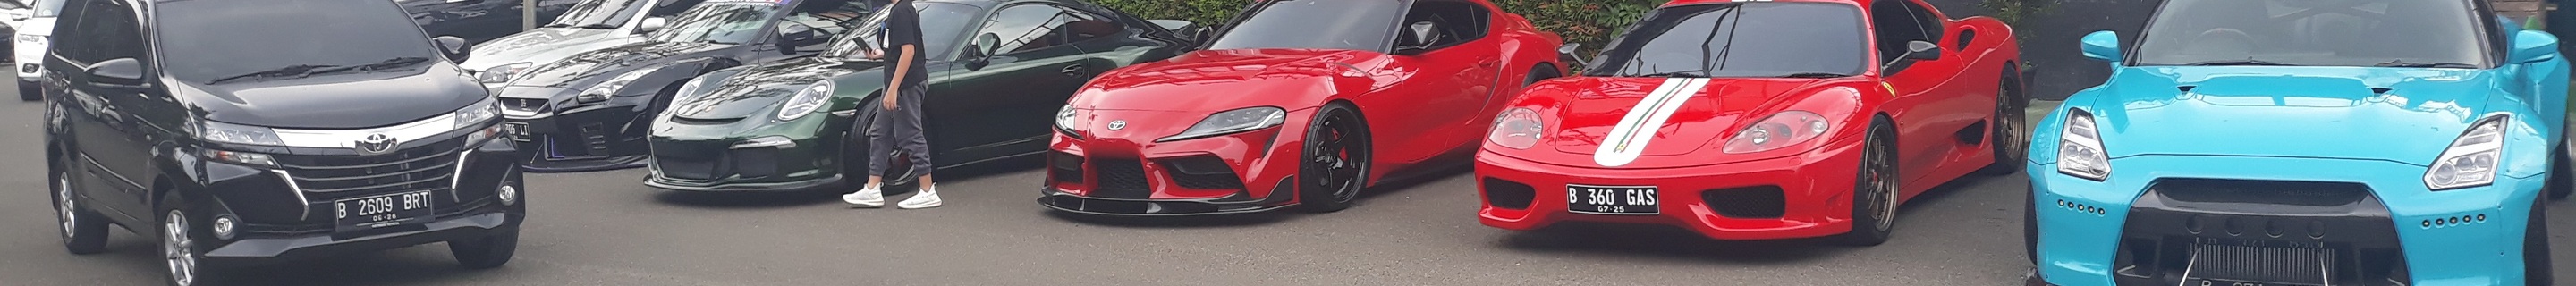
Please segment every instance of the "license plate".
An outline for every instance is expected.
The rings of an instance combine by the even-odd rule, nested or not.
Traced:
[[[1647,215],[1658,214],[1657,189],[1653,187],[1610,187],[1569,185],[1568,190],[1568,211],[1576,213],[1626,215]]]
[[[504,122],[502,129],[503,134],[514,141],[529,141],[528,132],[526,123],[514,122]]]
[[[415,191],[409,192],[335,201],[336,230],[343,232],[356,231],[427,222],[434,215],[433,198],[430,191]]]

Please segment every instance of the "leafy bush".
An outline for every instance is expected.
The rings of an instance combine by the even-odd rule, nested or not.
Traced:
[[[1643,16],[1646,12],[1669,0],[1494,0],[1507,11],[1525,16],[1541,29],[1557,33],[1570,43],[1583,43],[1587,50],[1596,49],[1609,41],[1622,29]],[[1217,25],[1223,23],[1255,0],[1091,0],[1097,3],[1150,19],[1174,19],[1187,20],[1204,25]]]

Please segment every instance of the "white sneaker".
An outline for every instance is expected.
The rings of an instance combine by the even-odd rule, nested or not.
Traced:
[[[842,196],[844,201],[857,207],[874,208],[884,206],[884,198],[879,186],[875,185],[869,185],[864,187],[860,191]]]
[[[935,192],[935,188],[928,186],[924,186],[921,190],[912,196],[898,203],[898,207],[904,209],[917,209],[937,207],[942,206],[942,201]]]

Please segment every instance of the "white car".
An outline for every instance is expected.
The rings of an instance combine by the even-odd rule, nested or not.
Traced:
[[[35,0],[31,14],[10,14],[9,19],[16,22],[7,23],[15,32],[13,39],[13,65],[18,77],[16,84],[20,99],[30,101],[42,99],[42,95],[36,83],[42,76],[40,65],[49,45],[49,36],[64,0]]]
[[[551,23],[534,29],[476,44],[471,50],[471,56],[459,66],[473,72],[485,86],[499,88],[528,68],[553,62],[580,53],[644,41],[646,35],[666,25],[662,17],[678,14],[705,0],[585,0],[574,5],[571,9]]]

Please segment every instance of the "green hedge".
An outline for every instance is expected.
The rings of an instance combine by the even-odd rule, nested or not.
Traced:
[[[1589,49],[1600,47],[1626,26],[1638,19],[1647,11],[1669,0],[1495,0],[1507,11],[1526,16],[1541,29],[1557,33],[1572,43],[1583,43]],[[1209,25],[1222,23],[1255,0],[1092,0],[1097,3],[1150,19],[1181,19]]]

